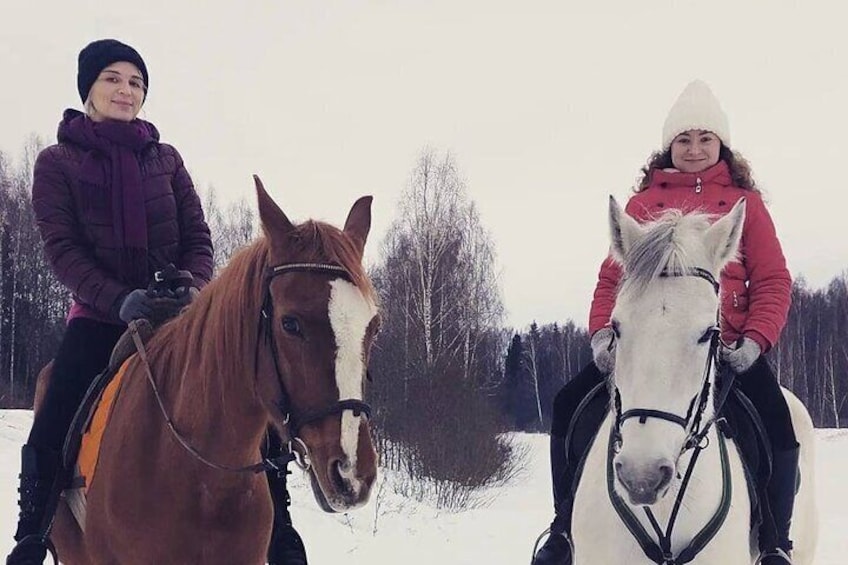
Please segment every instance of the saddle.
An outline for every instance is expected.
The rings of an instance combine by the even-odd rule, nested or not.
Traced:
[[[734,385],[717,419],[718,432],[728,439],[733,439],[741,458],[746,478],[751,506],[751,526],[752,530],[761,524],[764,515],[768,516],[766,486],[771,474],[771,446],[761,418],[755,407],[738,386]],[[601,425],[609,411],[610,397],[606,382],[598,385],[583,399],[572,417],[566,439],[567,460],[573,479],[571,487],[572,497],[576,494],[586,458]]]

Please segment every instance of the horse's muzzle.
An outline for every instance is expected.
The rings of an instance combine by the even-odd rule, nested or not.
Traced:
[[[646,464],[637,464],[619,456],[615,462],[615,469],[616,477],[627,493],[631,504],[645,506],[654,504],[665,492],[674,474],[674,463],[667,459],[658,459]]]
[[[310,472],[312,486],[315,497],[322,509],[328,512],[344,512],[358,508],[366,504],[369,498],[371,489],[376,478],[376,468],[362,475],[362,469],[358,469],[347,459],[343,457],[328,460],[323,468],[313,466]]]

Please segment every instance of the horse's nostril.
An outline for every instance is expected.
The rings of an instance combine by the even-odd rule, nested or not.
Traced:
[[[329,474],[334,486],[338,492],[343,493],[348,491],[350,487],[349,485],[349,481],[345,479],[343,475],[346,467],[349,467],[349,462],[345,462],[339,459],[337,459],[331,462],[330,467]]]
[[[664,464],[659,467],[659,482],[658,487],[660,488],[664,487],[669,484],[672,478],[674,471],[673,467],[668,464]]]

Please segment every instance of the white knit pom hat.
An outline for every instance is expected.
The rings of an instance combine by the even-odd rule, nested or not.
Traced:
[[[671,108],[663,126],[662,135],[662,150],[668,149],[676,136],[686,131],[696,129],[709,131],[715,134],[726,147],[730,148],[730,129],[728,119],[719,102],[707,84],[699,80],[694,80],[687,85]]]

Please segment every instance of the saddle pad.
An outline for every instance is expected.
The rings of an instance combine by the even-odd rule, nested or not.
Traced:
[[[77,460],[77,474],[82,477],[86,494],[96,471],[102,437],[111,413],[112,407],[121,387],[123,377],[128,365],[128,359],[121,366],[104,390],[95,409],[88,428],[82,437],[80,450]]]

